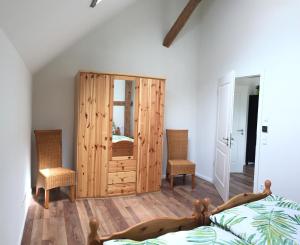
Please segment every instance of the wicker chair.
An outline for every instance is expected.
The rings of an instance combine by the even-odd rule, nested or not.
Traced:
[[[70,198],[73,202],[75,198],[75,171],[62,167],[62,130],[35,130],[36,145],[37,151],[38,170],[36,188],[36,196],[38,196],[40,188],[44,188],[45,192],[45,208],[49,208],[49,195],[50,189],[61,187],[70,186]]]
[[[192,161],[187,160],[188,144],[188,130],[166,130],[167,134],[168,161],[167,164],[167,177],[170,181],[171,188],[173,189],[173,182],[174,176],[183,175],[183,179],[185,183],[185,177],[188,173],[192,175],[192,190],[195,186],[195,163],[191,162]]]

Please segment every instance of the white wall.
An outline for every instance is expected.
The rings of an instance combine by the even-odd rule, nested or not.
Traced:
[[[216,0],[208,0],[204,2],[199,35],[199,42],[201,49],[199,56],[204,57],[199,65],[202,69],[200,81],[198,87],[198,121],[202,122],[197,138],[199,147],[197,159],[202,164],[201,169],[206,176],[213,178],[213,170],[215,139],[217,88],[217,79],[232,69],[240,75],[253,75],[265,70],[265,97],[263,103],[263,119],[269,121],[269,133],[267,137],[267,145],[261,145],[258,182],[259,186],[267,177],[273,181],[272,192],[300,201],[299,189],[300,161],[299,141],[300,135],[300,118],[299,114],[300,104],[299,92],[300,88],[299,78],[300,36],[299,28],[300,24],[300,0],[249,0],[245,1],[235,0],[220,1]]]
[[[0,127],[0,133],[1,137],[0,144],[0,171],[1,175],[0,182],[0,193],[1,197],[0,208],[0,230],[1,244],[13,245],[20,244],[24,224],[30,196],[30,167],[31,157],[30,153],[31,121],[31,75],[28,71],[19,55],[6,36],[0,29],[0,97],[0,110],[1,114]]]
[[[112,72],[147,75],[167,78],[166,88],[165,123],[165,128],[185,128],[190,130],[190,160],[196,160],[196,126],[202,122],[196,122],[196,84],[199,79],[198,44],[197,38],[198,34],[199,12],[193,16],[184,30],[179,36],[170,49],[162,46],[163,38],[185,5],[186,1],[178,0],[150,0],[140,0],[133,5],[105,24],[100,26],[84,38],[75,44],[34,75],[33,96],[33,128],[45,129],[50,128],[63,128],[63,160],[66,167],[73,167],[73,158],[74,76],[80,70],[90,70],[102,72]]]

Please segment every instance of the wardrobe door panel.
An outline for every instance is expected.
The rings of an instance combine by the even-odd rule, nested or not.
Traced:
[[[164,80],[146,79],[141,79],[139,89],[139,108],[138,131],[138,170],[137,189],[138,193],[160,191],[162,170],[162,151],[163,129],[164,99]]]
[[[147,192],[148,167],[148,148],[149,142],[148,144],[149,136],[149,115],[148,98],[149,100],[148,91],[148,79],[141,79],[139,86],[139,99],[138,108],[139,112],[138,123],[138,159],[137,166],[138,164],[137,192],[142,193]]]
[[[105,195],[107,190],[107,178],[108,156],[109,114],[109,110],[110,80],[109,76],[89,73],[81,73],[77,86],[78,86],[77,137],[77,147],[76,151],[77,165],[77,197],[97,197]]]

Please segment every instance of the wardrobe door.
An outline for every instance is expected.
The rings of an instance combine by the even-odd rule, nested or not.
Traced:
[[[139,84],[139,103],[138,132],[138,136],[137,177],[137,192],[139,193],[159,191],[161,186],[162,166],[162,152],[164,109],[164,99],[165,81],[161,80],[141,78]]]
[[[105,196],[107,191],[107,176],[108,160],[109,124],[110,82],[110,76],[91,73],[80,73],[78,77],[77,86],[77,128],[76,142],[77,188],[77,197],[96,197]]]

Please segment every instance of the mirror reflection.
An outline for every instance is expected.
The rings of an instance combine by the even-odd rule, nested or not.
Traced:
[[[123,156],[133,156],[134,130],[134,125],[135,91],[135,81],[121,80],[114,80],[114,87],[113,110],[113,115],[112,138],[112,157]]]

